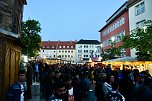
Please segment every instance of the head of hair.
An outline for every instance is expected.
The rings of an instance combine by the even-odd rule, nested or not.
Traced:
[[[71,80],[71,75],[69,74],[65,74],[63,77],[63,81],[66,82]]]
[[[65,87],[65,85],[63,81],[61,80],[54,83],[54,90],[58,90],[56,89],[61,88]]]
[[[50,74],[55,71],[51,69],[48,71],[48,74]]]
[[[20,74],[25,74],[27,72],[24,70],[19,70],[18,72],[18,76]]]

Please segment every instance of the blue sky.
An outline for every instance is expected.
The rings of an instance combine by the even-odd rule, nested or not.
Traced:
[[[48,41],[46,40],[55,41],[59,41],[57,40],[65,41],[85,39],[92,40],[99,40],[100,42],[100,34],[98,31],[106,24],[106,20],[127,0],[27,0],[27,5],[25,5],[24,10],[23,17],[23,21],[25,21],[29,19],[34,19],[39,21],[41,25],[42,29],[41,33],[40,34],[42,38],[42,41]]]

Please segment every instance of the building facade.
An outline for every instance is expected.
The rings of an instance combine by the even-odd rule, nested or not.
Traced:
[[[95,40],[82,40],[82,39],[76,43],[76,62],[79,63],[83,63],[88,62],[90,58],[95,57],[101,58],[101,45],[99,41]]]
[[[40,52],[40,56],[41,58],[52,59],[58,59],[62,60],[66,63],[76,63],[76,51],[75,47],[76,41],[42,41],[42,48]]]
[[[152,9],[151,11],[152,0],[128,0],[129,4],[129,20],[130,32],[132,31],[130,30],[136,29],[138,27],[144,27],[144,22],[148,20],[152,20]],[[131,57],[136,57],[136,51],[137,50],[133,49],[131,51]]]
[[[121,46],[122,44],[122,37],[128,34],[129,34],[129,22],[128,7],[128,2],[125,2],[110,18],[106,21],[106,25],[102,28],[99,30],[100,34],[100,38],[103,50],[109,49],[111,47],[111,43],[114,42],[116,43],[116,47]],[[130,56],[130,49],[123,49],[122,52],[122,54],[123,52],[122,57],[126,56]]]
[[[18,78],[17,79],[18,70],[20,69],[19,64],[20,64],[21,46],[20,38],[21,32],[21,25],[23,13],[23,5],[27,4],[26,3],[26,0],[0,0],[0,58],[1,56],[0,61],[0,99],[1,101],[5,101],[6,100],[6,96],[8,89]]]

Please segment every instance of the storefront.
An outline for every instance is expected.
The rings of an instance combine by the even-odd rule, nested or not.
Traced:
[[[149,71],[152,76],[152,61],[138,61],[134,58],[128,57],[124,57],[126,58],[121,58],[115,59],[104,61],[101,63],[104,64],[106,67],[107,65],[111,67],[111,69],[114,69],[112,70],[117,69],[123,70],[124,69],[129,69],[134,70],[132,69],[137,69],[141,72],[142,71],[149,70]]]

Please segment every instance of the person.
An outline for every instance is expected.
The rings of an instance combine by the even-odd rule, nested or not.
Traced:
[[[67,101],[68,98],[66,98],[66,89],[63,81],[58,81],[56,82],[55,82],[54,86],[53,95],[49,97],[48,101]]]
[[[9,89],[7,96],[6,101],[24,101],[25,99],[24,95],[25,93],[25,85],[23,83],[25,80],[26,73],[25,70],[19,70],[18,75],[18,81],[13,84]]]
[[[123,95],[121,94],[120,94],[119,90],[119,86],[118,82],[112,82],[111,85],[112,85],[112,89],[110,93],[109,91],[106,96],[106,101],[125,101],[125,99]]]
[[[28,99],[32,99],[31,89],[32,83],[33,72],[33,68],[31,67],[30,63],[27,63],[27,67],[26,78],[27,88],[26,92],[26,96]]]
[[[106,81],[107,77],[106,73],[100,73],[98,79],[96,80],[95,89],[95,96],[97,97],[97,101],[105,101],[105,97],[103,89],[103,86]]]
[[[152,93],[152,78],[151,77],[149,78],[145,78],[144,83],[134,89],[132,94],[133,98],[133,101],[152,101],[152,95],[151,97]]]
[[[38,82],[39,81],[38,78],[39,74],[38,76],[39,72],[39,67],[38,63],[35,63],[34,76],[34,82]]]
[[[55,72],[53,70],[49,70],[48,74],[46,75],[43,82],[44,82],[44,86],[45,96],[46,101],[47,101],[50,96],[52,96],[53,91],[54,79],[53,79],[55,75]]]
[[[68,101],[74,101],[74,95],[72,83],[71,75],[69,74],[65,74],[63,78],[63,80],[65,87],[67,91],[66,96],[67,99],[68,97]]]

